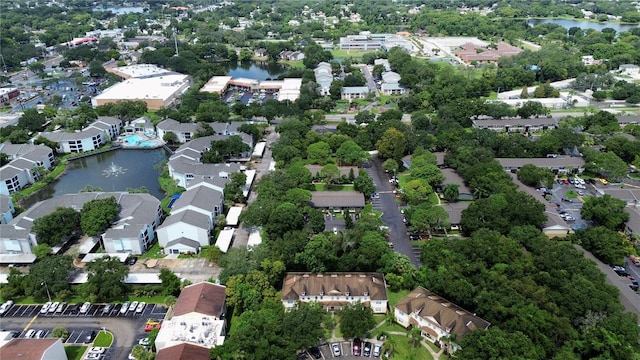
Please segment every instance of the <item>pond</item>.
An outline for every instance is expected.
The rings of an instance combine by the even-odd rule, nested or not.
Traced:
[[[584,30],[593,29],[601,32],[604,28],[611,28],[619,32],[628,31],[639,26],[636,24],[628,24],[612,23],[606,22],[604,23],[571,19],[531,19],[527,20],[527,24],[531,26],[550,23],[560,25],[568,30],[572,27],[576,27],[580,28]]]
[[[116,15],[119,15],[133,13],[143,13],[145,9],[142,7],[97,7],[92,9],[92,11],[97,12],[111,12]]]
[[[158,182],[160,172],[155,166],[168,159],[168,153],[163,149],[154,149],[152,150],[117,150],[88,157],[81,159],[69,161],[66,173],[57,180],[31,197],[26,205],[30,206],[38,201],[69,193],[77,193],[88,185],[100,188],[104,191],[125,191],[129,188],[139,188],[143,186],[147,188],[149,193],[159,199],[163,198],[164,194]]]
[[[239,63],[229,65],[227,69],[228,74],[234,78],[246,78],[260,80],[276,79],[287,71],[286,67],[280,64],[271,62],[237,62]]]

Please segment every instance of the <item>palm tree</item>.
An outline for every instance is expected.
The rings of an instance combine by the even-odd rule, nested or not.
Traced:
[[[385,342],[383,345],[383,352],[384,354],[388,354],[390,356],[397,348],[397,342],[395,338],[389,337]]]
[[[420,342],[422,339],[422,331],[420,328],[416,327],[415,327],[411,329],[410,334],[413,341],[413,347],[417,347]]]

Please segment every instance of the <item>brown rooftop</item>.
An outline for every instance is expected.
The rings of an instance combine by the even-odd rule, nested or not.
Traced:
[[[0,348],[0,359],[38,360],[42,359],[45,352],[57,342],[62,340],[55,338],[57,339],[13,339]]]
[[[282,295],[282,300],[299,300],[301,296],[348,296],[346,295],[358,297],[367,296],[372,300],[387,300],[386,285],[383,274],[379,273],[321,273],[317,274],[301,272],[288,272],[285,277],[283,286]]]
[[[199,346],[191,344],[185,343],[180,344],[172,346],[161,349],[157,354],[155,358],[157,360],[209,360],[210,356],[209,349]]]
[[[421,317],[430,321],[438,324],[440,328],[452,334],[457,334],[456,340],[460,340],[466,335],[477,329],[487,329],[490,325],[490,323],[474,314],[467,311],[432,292],[422,287],[418,287],[394,306],[406,314],[415,313]]]
[[[178,316],[193,313],[199,313],[205,315],[214,316],[219,319],[223,315],[226,295],[226,287],[208,282],[197,283],[183,288],[177,300],[173,315]]]

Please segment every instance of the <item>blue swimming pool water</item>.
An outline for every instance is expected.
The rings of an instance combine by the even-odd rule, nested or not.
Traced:
[[[158,146],[157,142],[152,140],[144,141],[140,135],[136,135],[135,134],[131,135],[128,135],[124,137],[125,142],[129,145],[131,146],[146,147],[154,148]]]
[[[124,138],[124,139],[126,142],[132,145],[138,145],[142,140],[142,138],[138,135],[129,135]]]
[[[138,143],[138,146],[145,147],[156,147],[158,146],[157,142],[153,141],[145,141]]]

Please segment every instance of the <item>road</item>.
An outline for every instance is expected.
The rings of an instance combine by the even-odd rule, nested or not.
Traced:
[[[396,200],[392,185],[388,182],[388,177],[383,168],[379,159],[376,157],[370,160],[371,167],[365,168],[375,183],[377,191],[380,195],[380,199],[375,200],[379,203],[379,208],[383,213],[382,220],[389,228],[389,240],[393,243],[395,251],[405,255],[409,258],[412,264],[417,267],[421,265],[419,259],[419,254],[412,245],[407,233],[407,229],[403,221],[404,215],[401,213]]]
[[[575,248],[583,252],[585,257],[595,262],[598,268],[605,274],[607,282],[617,287],[620,292],[620,301],[628,313],[629,311],[638,315],[638,324],[640,327],[640,296],[629,287],[630,282],[627,278],[619,276],[613,271],[611,267],[597,259],[589,252],[585,250],[579,245],[574,245]],[[627,271],[632,271],[635,275],[636,278],[640,278],[640,271],[635,267],[628,264],[626,267]]]
[[[367,82],[367,85],[371,93],[377,94],[377,87],[376,83],[373,78],[373,76],[368,66],[367,65],[363,65],[362,67],[361,65],[361,69],[365,78]]]

